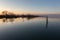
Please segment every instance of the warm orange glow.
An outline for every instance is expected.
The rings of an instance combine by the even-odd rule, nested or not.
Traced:
[[[60,12],[49,12],[37,11],[28,11],[27,9],[27,11],[20,9],[22,10],[15,9],[15,10],[8,8],[0,8],[0,14],[2,14],[2,11],[6,10],[10,12],[13,12],[15,14],[55,14]]]

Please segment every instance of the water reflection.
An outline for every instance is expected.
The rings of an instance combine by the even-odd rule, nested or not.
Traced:
[[[46,30],[48,27],[48,15],[46,18]]]
[[[11,23],[15,21],[15,19],[17,19],[17,18],[1,18],[3,23],[5,23],[5,22],[8,23],[8,22],[11,22]],[[34,18],[38,18],[38,17],[21,17],[19,18],[19,21],[21,21],[21,19],[22,19],[23,22],[25,21],[25,18],[28,21],[28,20],[34,19]],[[44,17],[46,19],[46,30],[48,28],[48,16]],[[20,18],[22,18],[20,19]],[[40,18],[40,17],[39,17]]]
[[[8,25],[6,24],[4,25],[4,27],[5,27],[4,30],[2,30],[3,32],[0,32],[1,34],[0,35],[3,36],[1,38],[5,37],[4,38],[6,37],[7,39],[10,38],[10,39],[17,39],[18,38],[18,39],[24,39],[25,38],[25,39],[32,39],[33,38],[33,39],[36,39],[36,40],[39,39],[39,40],[41,39],[41,40],[45,40],[45,39],[48,40],[51,39],[51,40],[54,40],[54,39],[60,39],[59,37],[60,37],[60,19],[55,18],[55,19],[49,18],[48,17],[38,17],[33,19],[33,18],[25,18],[25,17],[20,17],[20,18],[18,18],[18,20],[17,20],[18,22],[17,23],[15,22],[16,20],[15,19],[17,19],[17,18],[13,18],[12,19],[10,18],[10,19],[4,18],[3,21],[5,21],[2,23],[7,22],[7,20],[10,20],[10,21],[8,21],[8,22],[15,22],[15,24],[13,24],[11,23],[12,25],[10,25],[10,23],[8,23],[9,25],[7,27],[5,27],[5,25]],[[23,22],[19,22],[20,21],[23,20]],[[26,21],[25,19],[27,19]],[[3,28],[0,28],[3,29]],[[50,19],[48,20],[48,19]],[[18,20],[20,20],[18,21]],[[28,20],[30,20],[28,21]],[[8,27],[10,27],[8,28]],[[7,28],[5,29],[5,28]],[[18,22],[19,22],[19,23]],[[17,25],[16,25],[17,24]],[[3,26],[2,26],[3,27]],[[7,29],[7,30],[6,29]],[[47,29],[47,30],[46,30]],[[1,35],[2,34],[2,35]]]
[[[4,22],[8,22],[8,20],[9,19],[4,18],[3,21]],[[9,22],[12,22],[15,20],[12,18],[10,19],[9,20]]]
[[[2,22],[14,22],[15,19],[18,19],[16,18],[1,18],[2,20]],[[25,19],[29,20],[37,17],[19,17],[22,18],[22,19],[24,23],[24,18],[27,18]]]

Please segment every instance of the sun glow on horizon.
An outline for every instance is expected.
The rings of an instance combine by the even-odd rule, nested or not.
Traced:
[[[5,9],[1,9],[0,12],[1,15],[2,13],[2,11],[6,11],[13,12],[15,14],[57,14],[55,13],[59,14],[60,12],[42,12],[44,11],[41,12],[37,11],[39,12],[35,11],[27,11],[21,10],[17,10]]]
[[[27,13],[34,14],[58,14],[59,13],[60,15],[60,0],[0,0],[0,15],[2,11],[6,10],[12,12],[16,14],[29,14]]]

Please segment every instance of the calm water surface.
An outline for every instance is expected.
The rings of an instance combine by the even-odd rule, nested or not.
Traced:
[[[3,40],[41,40],[39,39],[44,40],[59,40],[60,38],[60,18],[48,18],[48,21],[47,18],[40,17],[38,18],[33,18],[29,19],[25,18],[18,18],[14,19],[16,18],[12,19],[0,19],[0,39]]]

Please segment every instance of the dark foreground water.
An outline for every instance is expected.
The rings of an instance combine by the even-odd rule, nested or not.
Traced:
[[[30,18],[32,19],[23,18],[9,19],[0,19],[0,40],[60,40],[60,18],[50,18],[46,19],[48,18],[38,17],[40,18]]]

